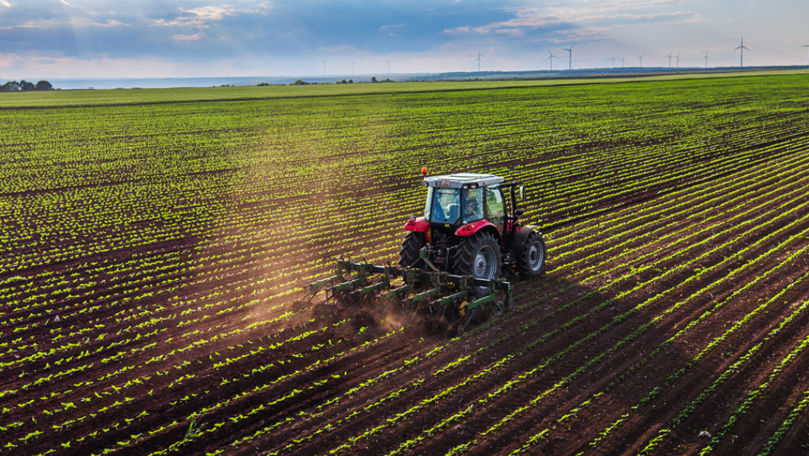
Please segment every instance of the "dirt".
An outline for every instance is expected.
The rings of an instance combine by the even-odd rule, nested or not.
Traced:
[[[641,452],[664,428],[671,431],[659,441],[653,454],[694,454],[707,445],[750,395],[808,335],[809,311],[803,312],[773,336],[767,336],[809,298],[809,282],[800,282],[698,359],[694,357],[762,302],[766,301],[806,273],[805,254],[780,267],[785,258],[809,244],[807,236],[799,236],[769,256],[750,261],[809,226],[803,210],[784,217],[786,210],[807,205],[806,195],[765,201],[704,208],[704,214],[676,213],[720,195],[759,194],[780,187],[782,195],[799,187],[804,165],[795,167],[792,182],[764,178],[747,187],[733,187],[731,177],[758,176],[759,165],[717,177],[719,185],[697,175],[676,185],[600,201],[579,220],[549,231],[550,273],[534,281],[517,281],[513,311],[474,327],[457,340],[428,331],[425,317],[396,307],[370,303],[338,304],[307,299],[297,286],[328,270],[298,271],[319,254],[290,234],[288,239],[203,246],[200,238],[185,238],[115,252],[117,260],[175,252],[182,253],[155,274],[102,275],[106,283],[79,297],[46,281],[40,282],[53,301],[34,309],[8,308],[3,315],[0,390],[11,391],[0,396],[2,440],[16,446],[0,449],[4,454],[93,454],[107,449],[122,454],[222,452],[226,454],[324,454],[336,449],[345,454],[444,454],[462,444],[467,454],[508,454],[517,449],[532,454],[612,454]],[[736,420],[715,447],[718,454],[751,454],[761,449],[809,387],[809,354],[801,350]],[[804,451],[807,418],[804,412],[776,448],[781,455]],[[368,233],[358,235],[374,260],[395,258],[396,244]],[[97,277],[83,272],[81,260],[68,260],[52,266],[77,282]],[[659,204],[662,210],[631,223],[614,222]],[[216,259],[186,271],[182,264],[201,252]],[[671,196],[676,188],[712,188],[700,197]],[[734,260],[738,252],[781,228],[783,232]],[[693,235],[685,246],[671,247],[679,237]],[[722,374],[736,364],[716,388],[709,389]],[[765,213],[767,217],[753,224],[741,224]],[[598,253],[619,244],[618,252]],[[258,215],[264,206],[248,205]],[[146,288],[154,295],[139,300]],[[736,268],[743,272],[726,281]],[[708,243],[699,243],[726,229]],[[578,271],[596,265],[587,275]]]

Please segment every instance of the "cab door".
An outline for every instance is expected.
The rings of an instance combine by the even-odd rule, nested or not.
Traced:
[[[496,226],[498,230],[502,235],[504,227],[504,217],[505,213],[503,192],[498,186],[490,186],[485,189],[486,213],[486,217],[490,222]]]

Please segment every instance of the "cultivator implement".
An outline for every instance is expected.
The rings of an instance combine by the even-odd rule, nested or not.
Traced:
[[[487,280],[465,275],[457,275],[435,269],[406,268],[340,259],[336,262],[335,275],[310,283],[308,287],[312,297],[324,291],[327,299],[343,302],[360,302],[371,301],[400,302],[403,308],[417,309],[431,316],[430,325],[433,330],[437,330],[442,326],[449,326],[450,331],[460,335],[476,316],[493,312],[499,314],[509,310],[512,290],[510,282],[498,278]]]

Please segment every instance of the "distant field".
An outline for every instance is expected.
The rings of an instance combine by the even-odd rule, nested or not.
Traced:
[[[629,81],[583,80],[419,83],[90,91],[0,94],[0,431],[0,452],[7,454],[576,454],[755,454],[801,454],[809,449],[809,260],[809,73],[651,78]],[[428,333],[408,315],[305,301],[301,286],[329,272],[332,258],[341,255],[381,262],[395,261],[406,220],[423,209],[422,165],[433,174],[459,171],[490,172],[528,184],[527,217],[543,226],[550,253],[547,275],[537,280],[516,282],[515,309],[454,339]]]
[[[499,88],[514,88],[599,83],[657,81],[705,78],[747,77],[752,76],[809,74],[809,70],[782,70],[778,71],[755,71],[720,73],[675,74],[651,76],[568,78],[529,80],[457,81],[336,84],[288,85],[262,87],[252,86],[200,88],[86,90],[60,90],[48,92],[0,93],[0,107],[83,106],[174,102],[235,100],[275,98],[421,92],[460,90],[475,90]]]

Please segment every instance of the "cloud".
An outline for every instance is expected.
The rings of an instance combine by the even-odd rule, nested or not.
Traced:
[[[228,8],[215,6],[206,6],[192,9],[188,9],[178,8],[181,12],[189,14],[198,20],[205,21],[217,21],[227,16],[235,14],[234,10],[232,8]]]
[[[405,27],[405,24],[386,24],[379,27],[379,31],[388,35],[392,37],[400,37],[399,31]]]
[[[162,19],[157,19],[154,23],[159,26],[170,27],[190,27],[206,28],[210,22],[219,21],[228,16],[235,14],[231,9],[223,7],[211,6],[200,7],[200,8],[189,9],[177,8],[183,14],[171,20]]]
[[[108,28],[128,26],[129,25],[118,20],[110,19],[103,21],[97,21],[87,17],[74,16],[72,17],[65,17],[46,19],[32,20],[13,25],[0,26],[0,30],[37,29],[53,29],[65,26],[71,27],[76,29],[83,28]]]
[[[272,9],[270,5],[266,3],[261,3],[249,8],[240,8],[228,5],[218,6],[211,5],[188,9],[180,7],[176,9],[182,13],[173,19],[168,19],[162,18],[152,21],[154,25],[166,27],[185,27],[208,28],[211,23],[221,21],[230,16],[261,14],[267,14]]]
[[[661,55],[674,45],[683,52],[683,62],[690,46],[698,51],[710,43],[728,42],[726,49],[736,47],[741,32],[761,42],[778,31],[782,36],[777,48],[791,47],[793,56],[784,57],[784,63],[806,63],[806,49],[795,44],[805,40],[801,20],[809,11],[808,3],[794,0],[792,8],[760,8],[727,18],[721,5],[691,0],[423,0],[367,2],[352,0],[304,2],[293,0],[143,0],[136,2],[112,2],[105,0],[0,0],[0,41],[7,52],[36,56],[40,71],[26,73],[44,76],[60,62],[83,73],[84,61],[97,70],[104,63],[135,75],[152,70],[144,64],[162,59],[164,74],[176,74],[195,62],[210,62],[194,67],[204,75],[223,70],[219,63],[231,59],[239,74],[280,73],[289,74],[322,73],[322,60],[328,58],[328,71],[350,71],[352,60],[357,66],[387,70],[386,60],[391,60],[392,71],[426,71],[476,69],[477,65],[470,53],[485,52],[484,68],[524,68],[543,63],[548,48],[566,47],[577,41],[576,65],[603,65],[603,55]],[[29,65],[24,59],[17,59],[17,66],[1,75],[18,74]],[[756,56],[774,54],[762,45],[756,45]],[[717,53],[711,64],[725,63]]]
[[[561,45],[590,40],[601,40],[609,38],[609,32],[613,31],[615,27],[597,27],[584,27],[565,30],[561,30],[556,33],[555,37],[548,40],[551,43]]]
[[[183,42],[191,42],[196,41],[201,39],[205,36],[202,32],[194,34],[179,34],[173,35],[172,39],[176,41]]]
[[[679,4],[682,0],[598,0],[579,0],[564,3],[564,6],[552,5],[543,7],[517,8],[511,9],[514,17],[509,19],[478,26],[461,26],[444,30],[445,34],[454,35],[474,34],[479,35],[507,35],[515,37],[525,36],[528,32],[541,30],[546,32],[545,38],[550,42],[556,41],[561,37],[569,38],[574,36],[578,39],[594,39],[608,31],[628,25],[643,24],[677,24],[701,22],[705,20],[698,12],[681,10],[664,12],[658,10],[662,6]]]
[[[354,46],[350,45],[338,45],[340,46],[320,47],[319,46],[318,51],[330,53],[334,54],[335,53],[347,54],[351,54],[359,52],[358,48]]]
[[[10,78],[62,78],[91,78],[132,74],[136,74],[142,77],[158,77],[164,74],[178,74],[181,70],[177,64],[163,59],[149,58],[142,58],[130,59],[124,58],[98,57],[90,59],[70,57],[53,53],[26,54],[10,53],[0,53],[0,70]]]

